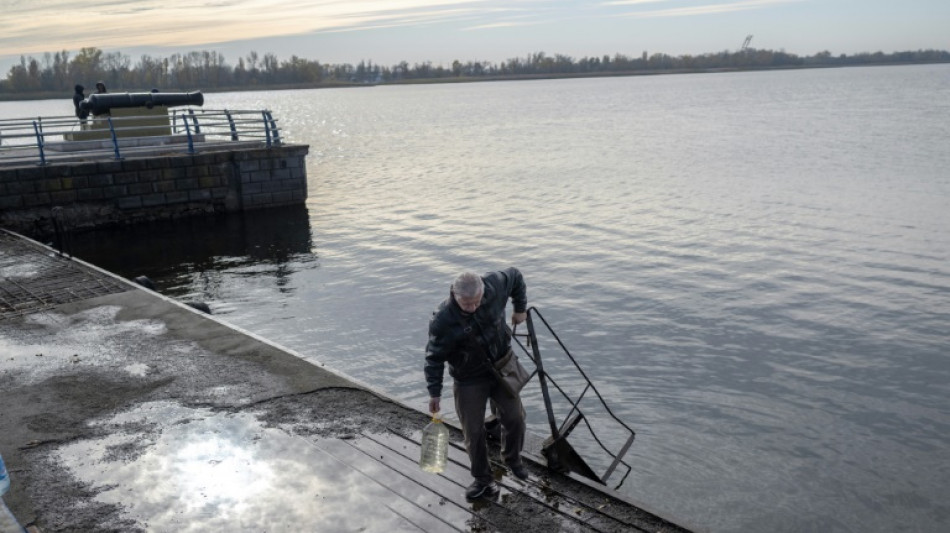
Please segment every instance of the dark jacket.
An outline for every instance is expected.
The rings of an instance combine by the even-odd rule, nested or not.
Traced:
[[[429,324],[429,332],[424,369],[428,390],[431,397],[441,396],[445,362],[449,364],[449,374],[458,382],[462,384],[492,379],[486,361],[486,356],[494,361],[505,355],[510,347],[510,335],[505,319],[505,310],[510,297],[517,313],[525,312],[527,306],[526,285],[519,270],[513,267],[501,271],[491,272],[481,277],[484,283],[484,293],[478,309],[471,315],[464,314],[451,294],[434,312]]]
[[[77,84],[75,87],[75,91],[73,96],[73,100],[75,111],[77,118],[82,119],[86,119],[89,113],[88,110],[82,109],[80,105],[85,98],[84,93],[83,95],[84,87]]]

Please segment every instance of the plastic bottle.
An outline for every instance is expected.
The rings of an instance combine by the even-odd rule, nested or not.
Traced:
[[[0,496],[4,495],[9,489],[10,485],[10,481],[8,473],[6,469],[1,455],[0,457]]]
[[[1,498],[0,499],[0,532],[9,533],[28,533],[20,524]],[[9,490],[10,484],[10,480],[8,472],[3,461],[2,456],[0,456],[0,496],[2,496]]]
[[[443,471],[446,465],[448,448],[449,434],[448,430],[441,420],[440,414],[437,412],[433,414],[432,420],[423,430],[421,448],[421,456],[419,464],[422,470],[431,473],[438,473]]]

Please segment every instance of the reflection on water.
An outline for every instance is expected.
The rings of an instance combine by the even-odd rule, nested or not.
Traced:
[[[242,270],[251,276],[267,276],[275,286],[290,292],[290,277],[300,265],[316,261],[317,257],[313,252],[308,213],[304,205],[252,212],[246,215],[236,214],[209,215],[174,221],[161,221],[117,229],[108,240],[95,233],[81,233],[74,238],[74,246],[80,250],[83,258],[105,269],[132,277],[144,275],[156,282],[158,291],[173,297],[220,301],[219,289],[222,283],[223,269]],[[123,243],[119,251],[115,246],[116,240]]]

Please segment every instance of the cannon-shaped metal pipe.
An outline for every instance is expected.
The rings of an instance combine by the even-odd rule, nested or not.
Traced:
[[[90,111],[95,115],[108,113],[110,108],[127,108],[144,107],[150,109],[156,106],[164,106],[168,107],[187,105],[203,106],[203,94],[199,91],[184,93],[162,93],[158,92],[140,93],[114,93],[92,94],[79,104],[81,109]]]

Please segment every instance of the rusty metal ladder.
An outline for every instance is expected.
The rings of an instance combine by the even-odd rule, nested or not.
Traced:
[[[604,485],[620,466],[626,467],[626,472],[614,488],[619,488],[630,474],[632,467],[623,460],[633,443],[635,436],[635,431],[613,414],[606,402],[573,356],[537,308],[532,307],[527,310],[527,333],[517,334],[517,325],[512,332],[512,337],[534,364],[537,369],[531,374],[532,379],[537,375],[552,435],[544,441],[542,452],[550,468],[562,472],[573,472]],[[557,342],[563,352],[586,383],[586,385],[576,399],[567,393],[544,368],[539,346],[534,320],[536,316]],[[592,392],[603,407],[607,414],[626,437],[625,441],[616,452],[610,450],[597,435],[580,406],[588,392]],[[599,447],[611,458],[611,462],[602,475],[598,475],[574,449],[567,439],[582,421]],[[553,386],[572,407],[559,425],[554,410],[549,386]]]

